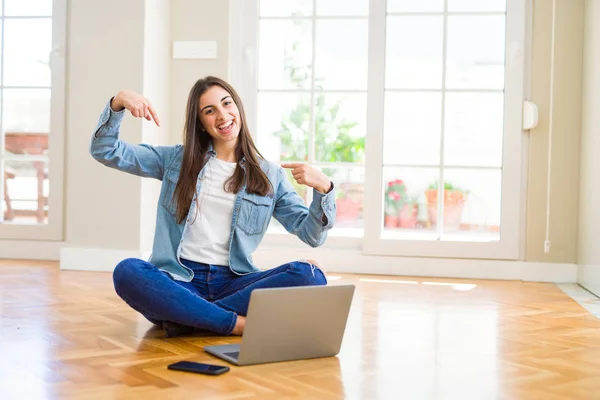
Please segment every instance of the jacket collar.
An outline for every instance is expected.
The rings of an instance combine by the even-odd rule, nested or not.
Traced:
[[[212,139],[209,143],[207,154],[210,158],[218,156],[217,155],[216,150],[215,152],[213,144]],[[244,156],[240,162],[239,162],[242,167],[245,168],[246,162],[246,160]]]

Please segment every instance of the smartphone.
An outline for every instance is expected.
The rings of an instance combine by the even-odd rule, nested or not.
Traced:
[[[219,375],[229,371],[230,367],[226,366],[214,365],[194,362],[186,361],[182,361],[172,364],[168,365],[168,369],[175,370],[204,374],[213,375]]]

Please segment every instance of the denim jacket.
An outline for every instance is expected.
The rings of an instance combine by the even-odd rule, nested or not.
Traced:
[[[107,166],[142,177],[151,177],[162,181],[156,220],[156,226],[150,262],[176,279],[182,281],[191,281],[194,273],[180,262],[181,244],[191,218],[195,213],[196,195],[201,192],[206,166],[217,153],[211,148],[207,153],[208,161],[198,175],[196,192],[186,220],[178,224],[175,217],[176,209],[173,193],[180,174],[183,152],[183,145],[168,146],[134,145],[123,142],[118,138],[120,126],[126,110],[116,112],[111,109],[109,101],[101,115],[91,141],[90,152],[94,159]],[[273,194],[262,196],[248,193],[245,186],[236,194],[229,243],[229,267],[235,274],[242,275],[260,270],[253,263],[252,254],[263,238],[272,216],[278,220],[287,230],[312,247],[320,246],[325,242],[328,232],[335,223],[336,208],[334,188],[325,195],[314,189],[311,207],[306,206],[287,178],[282,167],[262,159],[261,166],[273,188]]]

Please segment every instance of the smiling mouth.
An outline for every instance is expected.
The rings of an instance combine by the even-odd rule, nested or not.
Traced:
[[[232,132],[234,124],[233,125],[233,120],[231,120],[217,127],[217,129],[220,133],[224,134],[228,134]]]

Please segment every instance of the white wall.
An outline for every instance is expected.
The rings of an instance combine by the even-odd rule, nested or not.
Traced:
[[[138,257],[151,248],[159,187],[159,182],[137,177],[107,168],[92,159],[89,153],[89,143],[100,114],[108,100],[122,89],[134,90],[147,96],[161,113],[161,129],[146,121],[126,115],[121,128],[121,138],[130,143],[166,144],[169,138],[170,102],[170,5],[168,0],[108,0],[101,2],[93,0],[71,0],[68,4],[69,10],[67,92],[67,148],[65,206],[65,237],[60,256],[62,268],[105,269],[108,264],[114,266],[121,258],[133,256]]]
[[[182,143],[185,120],[185,112],[189,91],[197,80],[208,75],[217,76],[227,80],[228,65],[229,11],[229,1],[193,0],[171,0],[171,32],[173,41],[217,41],[217,58],[204,60],[188,60],[182,59],[172,60],[171,67],[171,112],[172,122],[171,143]]]
[[[66,212],[65,247],[87,247],[111,249],[139,249],[140,214],[139,210],[140,188],[140,179],[105,167],[93,160],[89,153],[89,145],[93,130],[107,101],[121,89],[126,88],[138,91],[143,90],[144,38],[144,0],[105,0],[101,2],[93,0],[70,0],[68,4],[69,23],[68,34],[67,101],[66,179],[65,206]],[[122,139],[135,143],[141,141],[141,121],[128,118],[123,122]]]
[[[539,125],[529,133],[528,154],[528,165],[525,257],[526,261],[558,263],[577,263],[577,255],[579,155],[580,149],[583,43],[583,0],[556,0],[556,28],[554,78],[554,115],[551,116],[550,97],[550,62],[552,23],[552,0],[533,0],[531,80],[531,98],[539,107]],[[550,236],[551,244],[550,252],[544,253],[544,245],[546,230],[546,210],[549,132],[550,117],[553,123],[551,178]]]
[[[600,239],[600,208],[598,207],[600,196],[600,125],[600,65],[600,0],[586,0],[585,5],[584,38],[583,105],[582,120],[580,185],[578,255],[579,272],[578,281],[581,285],[600,296],[600,247],[598,243]]]

